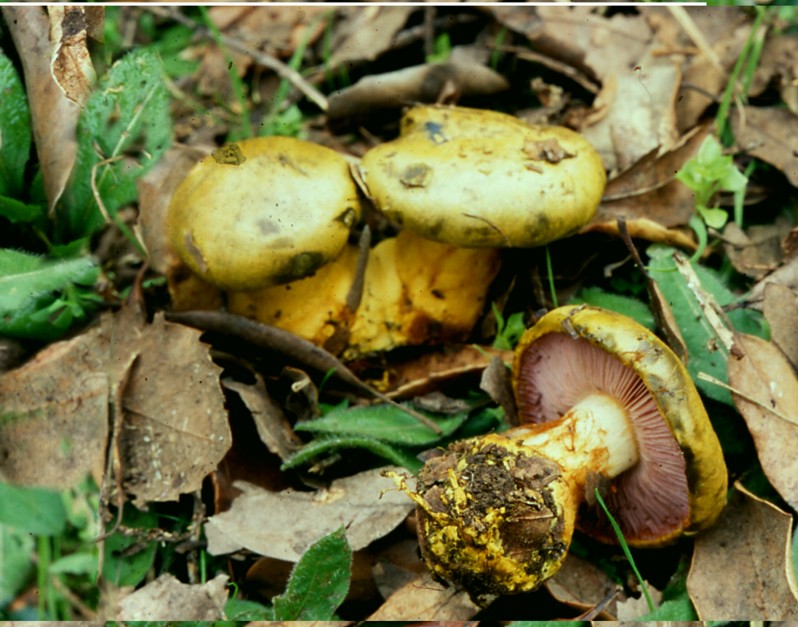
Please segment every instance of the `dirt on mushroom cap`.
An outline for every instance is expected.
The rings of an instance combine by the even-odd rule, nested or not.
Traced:
[[[172,244],[185,263],[205,280],[227,289],[247,290],[290,281],[310,274],[339,253],[346,243],[352,225],[358,220],[361,209],[356,186],[351,178],[347,161],[332,149],[289,137],[266,137],[240,141],[198,163],[176,191],[169,208],[168,227]]]
[[[576,340],[583,340],[616,357],[621,363],[635,371],[651,392],[684,456],[689,490],[690,515],[684,529],[676,529],[656,540],[637,541],[633,538],[626,538],[632,546],[654,546],[668,541],[681,533],[694,533],[711,525],[717,518],[726,502],[727,472],[720,445],[697,391],[684,366],[666,345],[652,333],[632,320],[620,314],[593,307],[581,306],[565,306],[549,312],[524,335],[517,349],[513,378],[517,389],[519,363],[526,348],[549,333],[566,334]]]
[[[588,142],[577,133],[562,127],[529,125],[514,117],[497,112],[455,107],[417,107],[409,111],[403,119],[400,138],[371,149],[362,160],[362,175],[373,201],[389,218],[430,238],[461,246],[522,247],[538,246],[574,233],[595,214],[606,182],[606,175],[599,155]]]

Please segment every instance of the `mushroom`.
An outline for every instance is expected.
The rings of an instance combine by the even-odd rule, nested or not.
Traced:
[[[362,160],[359,173],[374,204],[393,221],[428,238],[459,246],[476,247],[534,247],[571,235],[587,223],[597,210],[606,182],[605,171],[597,151],[578,133],[562,127],[529,125],[515,117],[497,112],[459,107],[421,106],[410,109],[402,119],[400,137],[367,151]]]
[[[290,137],[265,137],[244,140],[228,145],[197,163],[175,192],[168,210],[168,229],[173,247],[187,265],[203,279],[225,289],[249,290],[290,281],[307,276],[338,255],[346,244],[351,227],[359,218],[361,210],[357,188],[350,175],[348,162],[332,149]]]
[[[520,424],[505,432],[456,442],[440,455],[430,459],[420,471],[416,492],[407,492],[418,505],[418,531],[422,555],[434,575],[464,588],[479,603],[495,595],[533,590],[557,571],[565,557],[575,526],[602,542],[616,541],[609,520],[593,498],[597,488],[630,547],[660,547],[681,535],[695,533],[714,523],[726,501],[727,475],[721,448],[693,382],[675,354],[657,336],[624,315],[588,306],[566,306],[549,312],[524,334],[516,350],[512,377]]]

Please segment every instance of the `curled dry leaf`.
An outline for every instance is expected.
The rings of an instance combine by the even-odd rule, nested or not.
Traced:
[[[49,210],[52,211],[63,193],[73,167],[77,151],[76,130],[80,107],[67,98],[52,76],[49,63],[50,51],[48,18],[42,9],[31,7],[3,7],[2,12],[16,48],[20,52],[31,115],[32,128]]]
[[[790,363],[779,349],[772,343],[750,335],[740,334],[735,337],[735,345],[742,349],[743,355],[742,359],[728,358],[729,383],[732,389],[732,396],[752,435],[763,470],[771,483],[793,509],[798,510],[798,457],[795,453],[798,448],[798,380]]]
[[[402,522],[414,506],[394,485],[393,481],[381,475],[382,470],[376,469],[334,481],[329,488],[315,492],[302,492],[290,489],[280,492],[271,492],[245,482],[235,483],[244,492],[234,502],[231,509],[211,517],[205,525],[209,553],[216,555],[230,553],[246,548],[260,555],[295,562],[313,542],[344,525],[351,548],[357,550],[384,536]]]
[[[96,13],[83,7],[56,5],[48,8],[50,20],[50,40],[52,45],[51,70],[53,78],[69,100],[83,106],[88,98],[96,82],[96,76],[87,43],[91,27],[89,20],[96,19]]]
[[[727,617],[755,617],[760,620],[798,620],[798,594],[790,551],[792,517],[770,503],[755,496],[737,484],[726,508],[716,525],[696,538],[693,560],[687,580],[687,589],[700,619]]]
[[[227,575],[221,574],[204,584],[191,585],[181,583],[172,574],[165,574],[119,601],[116,619],[124,621],[212,621],[225,619],[224,608],[227,599]]]

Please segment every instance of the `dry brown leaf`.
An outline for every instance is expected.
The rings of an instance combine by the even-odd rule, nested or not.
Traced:
[[[763,470],[769,481],[790,506],[798,511],[798,457],[795,453],[798,449],[798,379],[788,360],[774,344],[760,338],[740,333],[735,338],[735,346],[743,351],[742,359],[728,358],[729,383],[735,404],[742,415],[753,438]]]
[[[200,489],[203,479],[216,467],[231,445],[231,436],[223,397],[218,381],[221,369],[211,362],[207,347],[199,342],[199,331],[167,322],[158,313],[153,322],[135,334],[132,323],[116,332],[126,331],[127,335],[117,346],[137,351],[139,355],[124,393],[123,419],[120,438],[125,486],[139,507],[149,501],[169,501],[178,499],[179,495]]]
[[[602,89],[597,98],[601,100],[606,88],[612,93],[602,100],[608,111],[597,122],[583,129],[582,133],[598,150],[608,171],[626,170],[652,150],[668,151],[675,146],[679,135],[676,125],[675,106],[681,80],[681,59],[654,55],[654,49],[659,45],[655,43],[630,66],[618,66],[615,72],[606,76]]]
[[[790,552],[792,516],[750,493],[738,483],[723,514],[716,525],[696,538],[692,563],[687,580],[687,589],[700,619],[737,618],[764,620],[798,620],[798,594]]]
[[[491,362],[496,357],[508,362],[512,360],[512,351],[494,349],[488,346],[466,345],[454,343],[447,343],[428,352],[405,359],[398,356],[391,360],[389,371],[385,373],[390,397],[398,399],[412,398],[435,391],[453,380],[481,373]]]
[[[225,619],[224,608],[227,599],[227,575],[221,574],[204,584],[191,585],[181,583],[172,575],[167,573],[120,600],[118,604],[118,615],[110,618],[125,621],[209,621]]]
[[[764,293],[763,312],[771,331],[771,339],[790,361],[793,367],[798,369],[798,293],[786,286],[773,283],[765,284]]]
[[[784,258],[784,253],[781,243],[790,231],[790,221],[778,218],[773,223],[762,225],[752,225],[745,230],[741,229],[736,223],[730,222],[723,228],[724,251],[734,267],[739,272],[758,280],[762,278],[778,267]]]
[[[41,7],[2,7],[3,15],[21,60],[25,77],[26,90],[31,113],[31,123],[49,210],[53,211],[65,188],[73,167],[77,150],[76,130],[80,107],[68,99],[51,75],[50,64],[49,24],[47,16]]]
[[[312,543],[343,525],[346,529],[347,538],[353,550],[357,550],[382,537],[399,525],[413,508],[413,504],[395,486],[392,480],[382,476],[382,469],[376,469],[334,481],[328,489],[315,492],[301,492],[291,489],[280,492],[271,492],[245,482],[234,484],[244,492],[233,503],[231,509],[211,517],[205,525],[209,553],[216,555],[229,553],[246,548],[258,554],[295,563]]]
[[[617,611],[617,617],[621,623],[634,620],[651,612],[648,603],[648,599],[642,594],[637,597],[629,597],[617,603],[616,607]],[[662,601],[662,593],[647,582],[645,582],[655,606],[659,606]]]
[[[98,328],[72,340],[52,344],[23,366],[0,377],[0,395],[3,419],[0,423],[0,478],[16,484],[65,489],[74,487],[90,473],[99,482],[102,476],[108,430],[109,376],[103,369],[104,353],[96,347],[100,333]]]
[[[325,30],[325,21],[318,19],[331,9],[323,6],[258,6],[246,5],[226,6],[222,5],[209,8],[209,15],[218,28],[226,35],[236,39],[254,49],[264,49],[268,54],[282,58],[289,58],[300,44],[305,43],[312,44]]]
[[[459,592],[453,587],[444,587],[432,579],[428,572],[420,575],[391,595],[379,609],[368,618],[369,621],[462,621],[473,617],[479,610],[465,592]]]
[[[608,183],[598,212],[586,229],[590,230],[593,225],[616,221],[619,217],[631,221],[640,218],[650,220],[668,228],[687,224],[696,209],[692,191],[674,178],[675,173],[692,157],[697,153],[705,138],[712,130],[708,125],[688,132],[672,150],[660,154],[658,150],[654,150],[645,155],[630,168],[611,179]]]
[[[251,384],[235,381],[222,381],[225,388],[235,391],[239,395],[251,414],[261,440],[271,452],[277,455],[282,460],[286,459],[301,446],[302,442],[296,435],[290,425],[281,406],[272,399],[260,374],[255,372],[255,382]]]
[[[82,107],[85,104],[96,82],[96,76],[87,43],[91,26],[89,20],[93,14],[86,11],[84,7],[59,5],[48,6],[50,22],[50,41],[52,46],[51,69],[53,78],[69,99]]]
[[[536,50],[567,63],[591,76],[603,79],[621,68],[632,68],[642,56],[651,39],[651,30],[640,15],[618,14],[608,18],[597,13],[594,8],[573,6],[569,7],[555,6],[492,6],[487,8],[500,23],[509,29],[527,36]]]
[[[776,36],[767,38],[749,92],[749,98],[757,96],[764,92],[772,82],[777,81],[781,97],[784,102],[793,113],[798,113],[798,41],[793,37]]]
[[[751,307],[761,309],[765,287],[770,284],[784,285],[798,292],[798,255],[794,255],[787,260],[784,264],[761,280],[750,290],[746,296],[746,300]]]
[[[783,172],[793,186],[798,186],[798,167],[796,163],[796,154],[798,154],[798,114],[780,107],[761,107],[745,106],[739,115],[730,116],[737,145],[740,150],[771,164]]]
[[[630,236],[635,239],[640,239],[652,242],[660,243],[692,251],[698,247],[693,235],[681,229],[667,228],[656,222],[647,218],[633,218],[626,221],[626,228]],[[621,234],[617,219],[604,222],[594,222],[583,228],[582,232],[596,232],[609,234],[617,236]]]
[[[682,38],[683,51],[688,53],[684,68],[682,89],[675,106],[679,130],[685,131],[694,127],[702,117],[707,109],[719,100],[728,82],[728,73],[739,57],[750,31],[751,21],[750,16],[737,8],[727,7],[722,10],[706,7],[692,7],[686,10],[701,35],[719,61],[723,71],[719,71],[712,59],[694,48],[693,42]]]
[[[334,31],[331,48],[334,52],[328,62],[328,67],[336,68],[344,64],[375,59],[381,54],[391,48],[395,36],[405,24],[411,13],[418,8],[410,6],[372,6],[363,7],[339,7],[339,14],[341,18]]]

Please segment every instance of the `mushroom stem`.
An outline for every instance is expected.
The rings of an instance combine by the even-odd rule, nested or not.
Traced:
[[[558,570],[570,543],[579,506],[586,499],[588,486],[598,477],[611,479],[636,464],[639,457],[633,426],[623,405],[608,394],[594,393],[582,399],[559,419],[545,423],[520,425],[502,434],[492,434],[456,443],[439,456],[429,461],[419,475],[418,494],[410,494],[419,506],[419,537],[422,554],[435,575],[454,582],[466,589],[479,604],[494,595],[532,590]]]
[[[607,394],[595,393],[582,399],[558,420],[536,424],[527,424],[513,428],[503,434],[553,460],[557,460],[565,476],[580,487],[584,486],[592,474],[599,474],[608,479],[612,479],[636,464],[639,458],[638,447],[632,424],[623,405]]]

